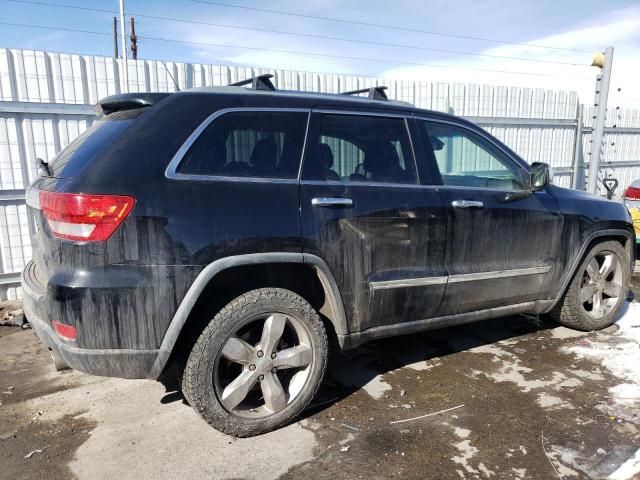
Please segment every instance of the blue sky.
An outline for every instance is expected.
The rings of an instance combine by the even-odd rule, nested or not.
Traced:
[[[406,45],[396,47],[173,22],[137,17],[136,28],[138,36],[174,39],[195,43],[176,43],[140,38],[139,58],[208,63],[235,64],[396,78],[485,83],[576,90],[585,103],[591,102],[596,69],[588,66],[593,52],[609,45],[616,47],[611,102],[640,109],[640,2],[636,0],[538,0],[534,1],[494,0],[402,0],[394,2],[373,0],[362,2],[335,0],[274,0],[267,2],[244,0],[226,0],[238,5],[405,27],[413,29],[503,40],[511,42],[560,47],[577,51],[557,50],[412,32],[289,16],[193,2],[189,0],[159,1],[127,0],[125,9],[132,14],[154,15],[235,26],[336,37],[362,41]],[[0,47],[22,48],[103,55],[113,55],[111,36],[4,26],[0,27]],[[114,15],[0,0],[0,21],[95,31],[110,34]],[[65,4],[117,11],[118,0],[98,1],[56,0]],[[480,57],[427,50],[440,49],[486,55]],[[254,50],[250,47],[305,52],[300,54]],[[248,48],[214,47],[203,43],[243,46]],[[362,57],[376,60],[339,59],[334,56]],[[536,61],[523,61],[498,57],[517,57]],[[308,53],[334,55],[330,59]]]

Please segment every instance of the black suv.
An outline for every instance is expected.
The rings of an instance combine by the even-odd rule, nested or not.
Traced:
[[[267,76],[248,80],[251,85],[195,89],[177,93],[125,94],[106,98],[98,104],[103,116],[48,164],[40,161],[40,176],[27,191],[27,202],[37,230],[33,239],[33,260],[23,272],[24,309],[36,334],[51,350],[56,364],[96,375],[157,379],[171,368],[178,371],[185,399],[215,428],[236,436],[249,436],[275,429],[296,417],[315,395],[325,372],[330,339],[346,350],[373,339],[416,332],[517,313],[550,314],[564,325],[583,330],[601,329],[612,323],[626,298],[634,256],[635,236],[626,206],[551,185],[547,164],[529,165],[505,145],[468,121],[446,114],[418,109],[406,103],[387,100],[382,87],[349,94],[321,94],[275,91]]]

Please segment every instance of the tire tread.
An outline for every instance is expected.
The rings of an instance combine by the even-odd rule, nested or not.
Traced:
[[[593,257],[595,253],[605,250],[610,250],[617,254],[620,267],[624,269],[623,287],[628,284],[628,280],[630,275],[630,267],[625,267],[627,256],[625,250],[619,242],[611,240],[596,244],[589,251],[577,270],[572,279],[567,290],[550,312],[550,316],[559,323],[567,327],[577,330],[588,332],[605,328],[612,324],[616,317],[619,310],[620,306],[616,307],[611,313],[602,319],[596,319],[589,316],[584,311],[579,300],[582,276],[582,273],[587,264]]]
[[[320,353],[321,358],[317,359],[321,364],[319,379],[306,394],[306,399],[302,404],[298,404],[293,417],[303,411],[317,393],[326,370],[327,362],[328,342],[326,332],[318,314],[308,302],[294,292],[280,288],[262,288],[247,292],[235,298],[219,311],[205,328],[194,345],[185,366],[182,381],[183,394],[189,403],[210,425],[226,434],[238,437],[246,437],[268,432],[289,422],[291,418],[274,422],[270,421],[256,421],[249,423],[231,415],[221,415],[218,408],[212,408],[202,381],[203,362],[211,361],[206,352],[209,345],[219,339],[221,331],[229,319],[243,317],[249,308],[259,302],[274,300],[299,312],[309,320],[310,326],[321,341],[316,353]]]

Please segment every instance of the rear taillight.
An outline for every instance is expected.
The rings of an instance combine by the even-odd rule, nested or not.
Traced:
[[[626,199],[635,200],[640,200],[640,187],[629,186],[625,192],[624,196]]]
[[[52,232],[56,237],[79,241],[105,241],[111,236],[127,217],[134,205],[135,201],[132,197],[125,196],[109,195],[64,193],[41,191],[39,195],[39,203]]]
[[[77,337],[77,329],[70,325],[61,323],[55,320],[52,320],[52,324],[56,333],[64,340],[71,341],[76,341]]]

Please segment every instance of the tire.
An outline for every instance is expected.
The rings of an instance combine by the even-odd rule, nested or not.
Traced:
[[[318,313],[300,296],[288,290],[276,288],[265,288],[250,291],[236,298],[228,304],[213,318],[197,340],[187,360],[182,379],[182,390],[189,403],[208,423],[221,432],[237,437],[247,437],[269,432],[290,422],[302,412],[315,395],[323,379],[327,363],[328,350],[327,335]],[[282,334],[278,336],[282,324]]]
[[[629,288],[630,276],[630,261],[622,245],[615,241],[608,241],[594,245],[588,253],[574,275],[566,292],[550,313],[551,317],[564,326],[581,331],[591,331],[603,329],[611,325],[616,319],[626,299]],[[603,263],[609,257],[615,258],[617,271],[612,268],[608,274]],[[610,284],[616,285],[620,283],[619,295],[609,296],[604,290],[610,293],[614,292],[613,287],[606,287]],[[595,297],[590,295],[592,291],[594,295],[600,295],[601,300],[599,309]],[[598,268],[597,275],[593,275],[596,264]],[[582,301],[590,297],[592,301]]]

